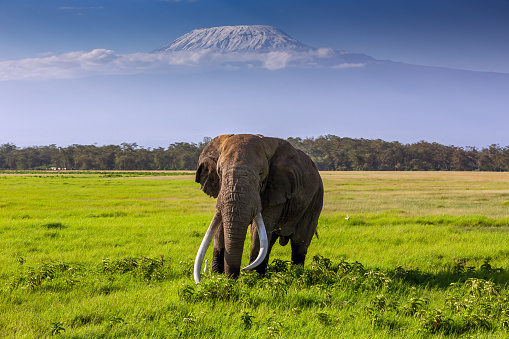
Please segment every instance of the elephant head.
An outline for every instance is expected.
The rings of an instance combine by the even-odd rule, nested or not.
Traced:
[[[213,139],[204,149],[200,155],[195,181],[201,184],[201,189],[208,195],[217,199],[216,212],[199,249],[195,262],[195,279],[198,283],[200,279],[199,274],[204,255],[212,239],[215,238],[213,268],[217,272],[224,272],[228,276],[237,277],[240,272],[242,254],[248,226],[252,224],[252,234],[259,238],[260,243],[253,243],[252,248],[259,249],[259,253],[251,258],[251,264],[244,269],[254,268],[265,260],[270,250],[269,239],[273,238],[272,233],[277,225],[288,212],[284,207],[292,197],[299,190],[308,190],[303,182],[306,178],[306,168],[310,164],[302,165],[301,157],[306,157],[312,165],[314,171],[318,177],[317,183],[322,187],[316,168],[309,158],[283,140],[255,135],[241,134],[237,135],[222,135]],[[315,212],[316,217],[311,228],[311,237],[303,241],[308,245],[316,226],[318,217]],[[269,219],[268,236],[265,227],[264,218]],[[322,208],[320,199],[318,214]],[[323,196],[323,187],[320,194]],[[316,192],[311,192],[314,197]]]

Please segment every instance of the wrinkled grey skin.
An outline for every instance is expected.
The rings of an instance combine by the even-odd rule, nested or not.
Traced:
[[[223,220],[214,237],[214,244],[212,270],[236,278],[240,272],[242,253],[248,227],[257,213],[261,211],[267,232],[269,246],[266,258],[255,270],[264,275],[272,247],[277,240],[284,246],[290,241],[292,252],[291,259],[294,264],[304,264],[307,251],[316,229],[323,202],[323,185],[316,166],[308,156],[284,140],[256,135],[238,134],[240,135],[222,135],[215,138],[205,147],[200,156],[195,179],[206,194],[217,199],[216,207]],[[259,251],[258,232],[251,227],[252,239],[250,262],[254,261]]]

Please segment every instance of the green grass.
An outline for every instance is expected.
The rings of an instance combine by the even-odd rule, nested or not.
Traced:
[[[348,337],[370,338],[445,337],[506,338],[509,334],[509,272],[509,173],[421,172],[324,172],[325,203],[318,229],[319,238],[312,241],[305,268],[288,265],[290,248],[275,244],[269,273],[264,277],[244,273],[238,281],[204,275],[202,284],[196,285],[192,278],[193,259],[214,211],[215,202],[200,191],[191,174],[157,176],[152,173],[126,173],[0,174],[0,337],[13,338],[60,337],[64,338],[285,337],[305,338]],[[247,263],[249,240],[243,262]]]

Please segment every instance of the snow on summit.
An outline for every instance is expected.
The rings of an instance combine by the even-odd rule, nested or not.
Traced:
[[[258,52],[281,51],[310,51],[314,49],[296,40],[281,30],[274,27],[261,25],[243,25],[241,26],[225,26],[193,30],[170,43],[155,50],[151,53],[174,51],[181,51],[202,50],[207,49],[223,53],[234,52]]]

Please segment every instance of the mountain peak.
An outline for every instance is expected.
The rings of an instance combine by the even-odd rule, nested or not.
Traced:
[[[271,26],[257,25],[241,25],[239,26],[224,26],[194,30],[180,37],[172,42],[151,52],[154,53],[161,52],[199,50],[210,49],[221,53],[238,52],[258,52],[281,51],[309,51],[314,49],[291,37],[280,29]]]

